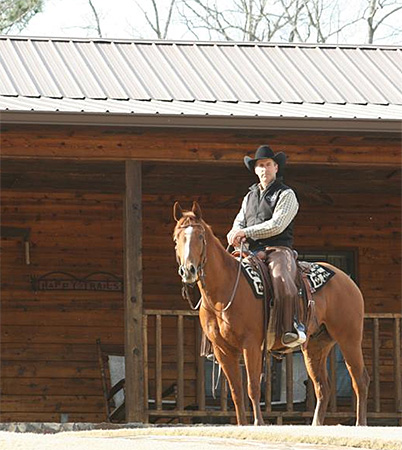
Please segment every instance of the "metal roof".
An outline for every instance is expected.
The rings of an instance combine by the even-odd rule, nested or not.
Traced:
[[[6,112],[50,112],[145,115],[232,117],[342,119],[377,120],[402,120],[402,47],[263,43],[141,41],[19,37],[0,36],[0,110]]]

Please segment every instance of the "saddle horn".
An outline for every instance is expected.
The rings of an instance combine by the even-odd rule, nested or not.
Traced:
[[[202,213],[201,208],[198,203],[199,202],[194,201],[192,207],[192,211],[195,215],[198,220],[200,220],[202,217]]]
[[[174,204],[173,210],[173,214],[174,218],[177,222],[183,217],[183,212],[181,207],[179,203],[179,202],[176,201]]]

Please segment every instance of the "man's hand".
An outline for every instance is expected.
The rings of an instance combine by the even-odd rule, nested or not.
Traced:
[[[242,229],[237,229],[239,230],[231,230],[227,235],[227,239],[229,244],[234,246],[235,247],[239,247],[241,243],[245,241],[246,240],[245,233]]]

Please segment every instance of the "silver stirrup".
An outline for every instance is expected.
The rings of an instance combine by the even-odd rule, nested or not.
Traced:
[[[292,348],[296,347],[305,343],[306,339],[306,333],[304,325],[300,323],[294,322],[294,328],[295,332],[289,332],[285,333],[282,337],[282,345],[286,346],[287,347]],[[286,337],[292,338],[287,342],[286,341]]]

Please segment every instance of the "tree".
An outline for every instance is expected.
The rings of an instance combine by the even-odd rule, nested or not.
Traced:
[[[367,7],[364,15],[367,25],[367,43],[374,43],[374,36],[376,32],[380,26],[385,24],[387,19],[389,19],[393,15],[400,10],[402,10],[402,6],[401,2],[397,2],[390,0],[367,0]],[[400,34],[401,30],[399,21],[399,26],[397,30],[395,27],[389,26],[390,33],[392,34],[396,33]]]
[[[156,0],[150,0],[152,5],[152,14],[148,13],[146,9],[145,10],[143,6],[144,2],[137,2],[137,6],[141,9],[143,13],[147,23],[155,34],[157,39],[166,39],[168,35],[169,28],[172,22],[173,14],[175,10],[175,6],[176,0],[170,0],[170,2],[167,10],[166,17],[162,18],[162,10],[160,6]],[[166,1],[165,6],[166,8]]]
[[[96,26],[94,27],[97,33],[99,38],[103,37],[102,32],[100,21],[100,18],[97,10],[92,0],[88,0],[90,8],[94,17]]]
[[[34,16],[42,10],[44,0],[0,0],[0,33],[7,34],[11,32],[18,32],[22,30]]]
[[[193,36],[198,39],[207,33],[209,39],[218,40],[268,41],[305,42],[346,42],[351,39],[356,39],[356,30],[361,29],[367,22],[368,32],[367,42],[374,43],[374,33],[379,31],[380,26],[383,31],[387,25],[390,29],[390,34],[400,33],[400,28],[390,26],[387,21],[396,17],[396,13],[402,9],[402,0],[363,0],[352,2],[348,0],[221,0],[181,0],[179,10],[182,21]]]

